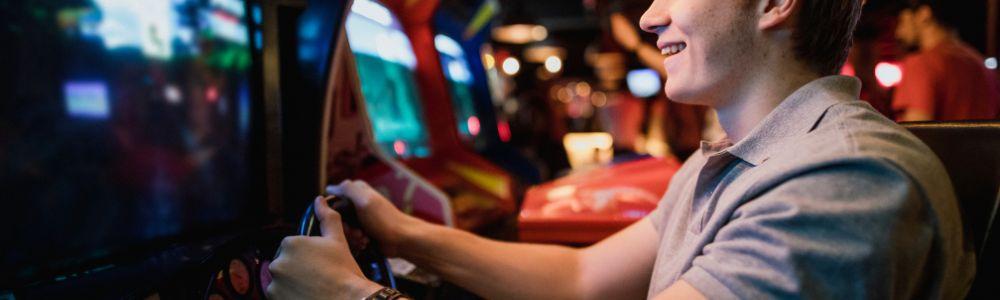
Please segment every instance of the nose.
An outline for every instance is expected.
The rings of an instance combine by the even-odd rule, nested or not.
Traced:
[[[658,34],[665,30],[670,25],[671,21],[669,6],[670,0],[655,0],[645,12],[640,19],[640,27],[645,31],[651,33]]]

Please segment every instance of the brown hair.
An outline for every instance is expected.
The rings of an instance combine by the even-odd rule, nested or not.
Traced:
[[[810,68],[822,75],[832,75],[838,73],[846,60],[852,43],[853,34],[862,10],[862,0],[803,0],[798,19],[793,35],[795,51],[797,57],[807,63]]]

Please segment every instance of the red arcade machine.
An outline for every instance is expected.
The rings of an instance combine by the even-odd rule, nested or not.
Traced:
[[[516,208],[512,179],[506,172],[469,151],[459,139],[451,100],[434,43],[434,35],[429,22],[439,1],[388,1],[381,3],[371,0],[359,0],[354,2],[346,20],[347,38],[354,56],[368,115],[372,122],[374,141],[382,151],[399,159],[449,196],[456,227],[468,230],[478,230],[514,212]]]

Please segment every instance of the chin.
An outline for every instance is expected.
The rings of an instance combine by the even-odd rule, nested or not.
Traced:
[[[704,103],[704,101],[700,101],[699,99],[704,97],[698,97],[696,92],[689,88],[675,87],[669,84],[669,83],[664,86],[664,91],[668,99],[674,102],[685,104],[694,105],[708,105],[708,103]]]

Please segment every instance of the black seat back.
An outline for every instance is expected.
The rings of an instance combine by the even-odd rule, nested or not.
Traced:
[[[996,229],[995,225],[998,206],[1000,202],[1000,122],[995,121],[987,122],[977,121],[973,122],[923,122],[902,124],[917,136],[933,150],[942,161],[952,181],[963,215],[963,220],[968,236],[972,238],[977,255],[977,277],[970,294],[970,298],[979,298],[987,295],[986,291],[997,288],[986,283],[996,277],[997,266],[995,254],[998,238],[990,237]]]

